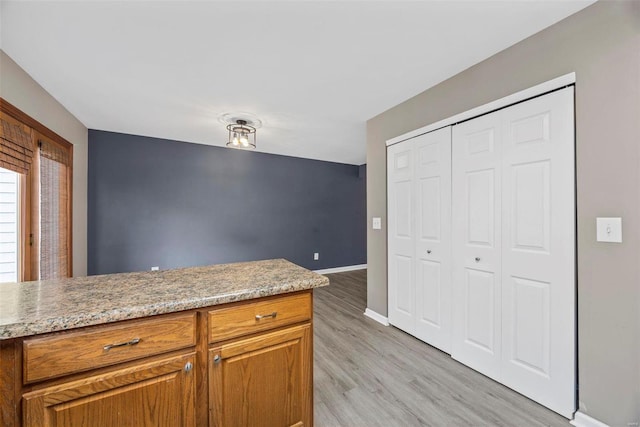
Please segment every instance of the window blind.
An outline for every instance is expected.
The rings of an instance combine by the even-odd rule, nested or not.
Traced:
[[[0,167],[22,174],[26,174],[31,166],[34,153],[33,143],[30,128],[5,114],[0,114]]]
[[[69,265],[69,205],[70,201],[69,170],[71,166],[71,157],[69,151],[50,142],[41,140],[38,144],[39,148],[39,225],[39,280],[62,278],[70,276]]]

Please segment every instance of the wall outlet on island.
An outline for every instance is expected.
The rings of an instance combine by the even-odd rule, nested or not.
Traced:
[[[319,261],[319,253],[316,252],[315,254],[314,252],[313,259],[317,261],[318,259]]]
[[[157,271],[159,270],[159,266],[153,266],[152,268],[151,266],[151,271]]]

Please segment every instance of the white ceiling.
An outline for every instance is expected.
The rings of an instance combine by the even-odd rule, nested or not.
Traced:
[[[225,145],[227,133],[217,117],[226,112],[249,112],[264,121],[258,133],[258,151],[353,164],[365,163],[365,121],[590,4],[594,0],[566,1],[273,1],[2,1],[0,47],[88,128],[173,139],[204,144]]]

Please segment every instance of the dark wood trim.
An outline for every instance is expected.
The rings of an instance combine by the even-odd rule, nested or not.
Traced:
[[[35,232],[33,221],[34,217],[33,172],[31,171],[25,175],[21,175],[20,180],[20,241],[21,271],[17,281],[31,281],[38,277],[34,269],[34,246],[29,243],[35,239],[31,237]]]
[[[28,245],[29,253],[29,276],[24,280],[39,280],[39,270],[40,260],[38,256],[38,249],[40,244],[39,239],[39,235],[40,225],[38,220],[40,212],[39,196],[40,190],[40,164],[39,149],[37,145],[37,131],[32,131],[35,154],[32,163],[32,167],[27,175],[29,198],[30,203],[29,210],[29,231],[28,240],[24,244]]]
[[[0,98],[0,110],[25,124],[35,130],[39,132],[44,136],[58,143],[64,147],[73,150],[73,145],[63,137],[51,130],[41,123],[28,115],[2,98]]]
[[[68,173],[68,194],[69,196],[67,202],[68,224],[67,234],[68,248],[68,276],[73,278],[73,230],[72,232],[73,224],[73,158],[74,152],[72,147],[69,154],[70,160],[70,164],[67,169]]]
[[[314,313],[314,294],[313,290],[309,290],[310,298],[311,310],[312,314],[309,320],[310,332],[309,343],[310,359],[311,361],[308,368],[310,371],[309,375],[310,377],[310,381],[312,385],[309,390],[310,396],[307,401],[310,402],[311,407],[309,411],[309,427],[314,427],[315,423],[314,406],[314,385],[313,387],[314,379],[314,348]]]
[[[8,427],[18,427],[20,424],[21,413],[20,396],[21,383],[20,368],[20,350],[16,340],[0,341],[0,425]]]
[[[209,421],[209,409],[208,364],[208,310],[201,310],[197,312],[197,326],[196,330],[197,334],[196,345],[196,398],[196,426],[207,426]]]

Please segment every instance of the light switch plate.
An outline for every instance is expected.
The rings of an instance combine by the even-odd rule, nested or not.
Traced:
[[[379,217],[373,217],[372,222],[372,228],[375,229],[381,229],[381,218]]]
[[[622,219],[618,217],[612,218],[605,218],[597,217],[597,242],[607,242],[622,243]]]

